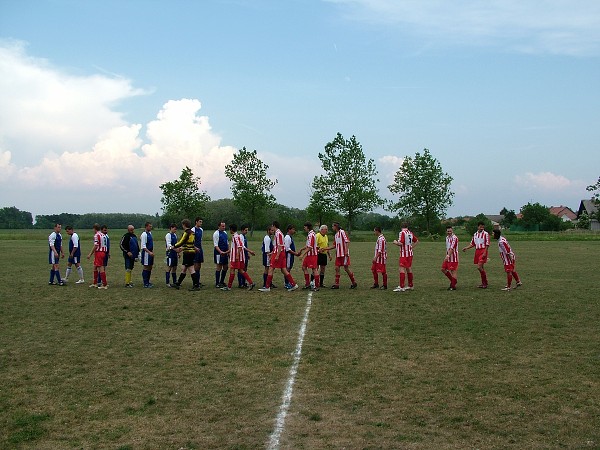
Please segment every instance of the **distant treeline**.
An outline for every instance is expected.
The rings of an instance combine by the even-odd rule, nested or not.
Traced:
[[[155,227],[167,228],[170,219],[157,214],[153,215],[130,213],[98,213],[76,214],[66,213],[42,215],[36,215],[36,220],[34,225],[32,212],[21,211],[15,207],[0,208],[0,229],[52,229],[55,223],[60,223],[64,226],[71,225],[76,229],[89,229],[96,223],[105,224],[110,228],[124,229],[131,223],[137,228],[141,228],[147,221],[152,222]],[[203,218],[205,229],[216,229],[220,220],[228,224],[235,223],[239,225],[249,223],[249,219],[245,213],[235,206],[231,199],[221,199],[207,202],[204,210],[197,215]],[[311,221],[314,225],[318,225],[315,219],[308,217],[306,210],[277,204],[274,208],[270,208],[264,211],[260,220],[254,227],[255,230],[263,230],[274,220],[278,220],[284,229],[289,224],[294,224],[300,231],[305,221]],[[367,231],[379,226],[386,230],[399,229],[399,219],[382,214],[374,213],[361,214],[356,220],[353,229]],[[330,215],[323,220],[331,226],[331,221],[339,221],[344,227],[344,218],[338,215]],[[190,217],[192,221],[196,218]]]

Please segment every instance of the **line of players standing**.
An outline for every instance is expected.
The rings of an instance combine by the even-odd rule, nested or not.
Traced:
[[[288,225],[285,237],[278,222],[274,221],[268,228],[262,244],[263,264],[263,285],[258,291],[267,292],[276,287],[272,281],[276,269],[280,270],[284,278],[284,287],[290,291],[300,288],[290,273],[294,263],[294,257],[302,258],[302,269],[305,283],[303,289],[319,290],[323,285],[328,260],[332,259],[330,251],[335,249],[335,281],[330,289],[340,289],[341,268],[347,273],[351,282],[350,288],[355,289],[358,285],[350,267],[349,238],[338,222],[333,223],[334,243],[329,247],[327,225],[321,225],[317,234],[309,221],[304,224],[304,230],[307,234],[306,245],[296,252],[293,236],[296,231],[295,226]],[[178,238],[176,224],[172,224],[165,237],[166,263],[165,282],[167,287],[179,289],[189,272],[192,282],[192,290],[199,290],[203,285],[200,281],[200,270],[204,260],[202,218],[197,217],[193,228],[188,218],[182,221],[183,234]],[[237,272],[238,287],[251,290],[256,286],[246,271],[250,256],[256,253],[248,248],[247,233],[249,227],[243,224],[239,231],[235,224],[230,225],[231,243],[225,229],[225,222],[221,222],[213,235],[215,271],[215,287],[225,291],[231,290]],[[125,287],[132,288],[132,271],[137,261],[141,262],[143,286],[150,289],[154,286],[150,281],[155,256],[151,222],[146,222],[139,243],[133,226],[129,225],[119,244],[125,262]],[[62,243],[61,224],[55,224],[54,230],[49,237],[49,262],[51,266],[49,284],[63,286],[70,276],[74,264],[79,276],[77,284],[85,283],[81,261],[81,248],[79,238],[72,226],[67,226],[66,231],[69,236],[69,255],[64,280],[60,275],[59,261],[64,255]],[[399,284],[393,292],[402,292],[414,289],[414,279],[412,270],[413,248],[419,241],[409,228],[407,223],[403,223],[397,240],[392,243],[400,248],[399,265]],[[110,240],[106,226],[94,224],[93,246],[87,258],[94,256],[93,281],[89,288],[107,289],[106,268],[110,254]],[[376,242],[371,269],[374,281],[372,289],[387,289],[387,243],[380,227],[375,227]],[[478,228],[469,245],[463,248],[463,252],[475,246],[474,262],[480,272],[481,283],[478,287],[484,289],[488,287],[487,274],[483,265],[488,261],[489,235],[483,223],[479,221]],[[450,282],[449,290],[456,290],[458,265],[458,239],[452,227],[447,226],[446,252],[441,270]],[[507,285],[501,290],[510,291],[513,279],[518,287],[523,284],[515,270],[515,256],[507,240],[502,236],[500,229],[494,229],[494,238],[498,240],[500,254],[507,277]],[[183,266],[178,278],[176,269],[180,260]],[[227,284],[225,280],[228,269],[231,269]],[[379,274],[383,283],[379,286]]]

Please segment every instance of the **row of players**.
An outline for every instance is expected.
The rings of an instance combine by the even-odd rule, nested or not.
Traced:
[[[289,224],[285,237],[278,222],[274,221],[268,228],[262,244],[263,266],[263,286],[258,290],[266,292],[275,287],[272,282],[275,269],[283,272],[285,288],[291,291],[300,288],[290,273],[295,257],[301,258],[305,284],[303,288],[318,291],[323,284],[327,262],[332,259],[330,251],[335,250],[335,281],[330,289],[339,289],[342,268],[351,280],[351,289],[355,289],[357,285],[350,263],[349,238],[338,222],[333,223],[334,243],[329,246],[327,225],[322,225],[316,233],[309,221],[304,224],[304,230],[307,234],[306,243],[300,250],[296,250],[293,237],[297,229]],[[188,218],[182,221],[183,234],[178,238],[176,225],[172,224],[165,237],[166,265],[165,280],[168,287],[179,289],[189,272],[192,282],[192,290],[200,290],[200,269],[204,262],[202,218],[197,217],[193,228]],[[235,224],[230,225],[231,243],[225,229],[225,223],[221,222],[213,235],[215,271],[215,286],[226,291],[231,289],[237,272],[239,286],[251,290],[256,286],[247,272],[249,256],[255,254],[248,246],[247,237],[248,227],[243,225],[239,232]],[[119,245],[124,257],[126,287],[132,287],[132,271],[137,260],[143,265],[142,278],[144,288],[153,288],[150,280],[155,257],[151,223],[147,222],[138,242],[134,227],[130,224]],[[69,237],[69,256],[64,281],[60,275],[59,261],[64,255],[62,245],[61,224],[57,224],[49,237],[50,284],[64,285],[71,273],[74,264],[79,275],[78,284],[84,283],[79,237],[70,225],[65,228]],[[404,223],[397,239],[392,242],[400,248],[399,265],[399,284],[393,291],[398,292],[414,289],[414,279],[412,270],[413,248],[419,241],[409,228],[408,223]],[[106,226],[94,225],[93,247],[87,258],[94,256],[94,282],[89,286],[107,290],[106,269],[110,252],[110,241]],[[479,288],[486,289],[488,285],[485,264],[488,260],[490,238],[483,222],[478,222],[478,228],[469,245],[463,248],[463,252],[475,246],[474,264],[478,267],[481,278]],[[371,268],[374,282],[371,288],[387,289],[387,242],[379,227],[375,227],[374,232],[377,238]],[[452,226],[447,226],[446,253],[441,269],[451,282],[448,290],[456,290],[459,260],[458,255],[458,237],[454,234]],[[507,279],[507,283],[503,290],[511,290],[513,279],[518,287],[523,285],[515,269],[515,256],[510,245],[498,228],[492,232],[497,240]],[[177,267],[180,260],[183,268],[177,278]],[[225,279],[229,268],[231,273],[226,284]],[[381,274],[381,287],[378,279]]]

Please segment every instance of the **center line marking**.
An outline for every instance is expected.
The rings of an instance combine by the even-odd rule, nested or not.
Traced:
[[[285,420],[290,406],[295,380],[301,357],[303,341],[305,336],[308,318],[312,302],[312,292],[309,292],[305,312],[300,328],[292,366],[290,367],[289,375],[282,398],[282,402],[280,406],[273,433],[271,434],[267,448],[269,450],[279,450],[280,438],[284,430]]]

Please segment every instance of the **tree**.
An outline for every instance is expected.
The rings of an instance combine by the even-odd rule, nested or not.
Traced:
[[[234,204],[249,216],[251,235],[253,234],[254,226],[266,208],[274,206],[276,199],[270,192],[278,182],[267,177],[267,169],[270,167],[264,163],[258,158],[256,150],[249,151],[244,147],[235,154],[231,163],[225,166],[225,174],[233,184],[231,188]]]
[[[14,207],[6,207],[0,208],[0,228],[5,229],[18,229],[33,228],[33,218],[31,213],[26,211],[21,211],[17,208],[13,206]]]
[[[579,217],[577,224],[577,228],[582,229],[590,229],[591,221],[590,217],[589,216],[586,211],[583,211],[581,215]]]
[[[533,204],[529,202],[521,208],[522,219],[521,217],[520,222],[525,228],[539,230],[542,223],[547,222],[550,215],[549,208],[537,202]]]
[[[368,212],[385,202],[379,195],[376,183],[380,180],[376,179],[377,172],[374,160],[370,159],[367,161],[361,145],[353,135],[348,141],[338,132],[334,140],[324,146],[324,152],[318,155],[326,175],[316,178],[318,184],[313,186],[314,190],[322,193],[323,197],[331,201],[332,209],[343,214],[348,223],[346,227],[349,232],[352,228],[352,224],[359,213]]]
[[[159,186],[162,191],[163,195],[161,199],[163,213],[161,220],[165,229],[171,223],[187,218],[193,221],[195,217],[204,213],[205,205],[211,199],[204,190],[201,192],[199,188],[201,181],[200,177],[194,177],[192,170],[186,166],[182,171],[179,179],[167,182]]]
[[[440,163],[430,153],[428,149],[424,149],[423,154],[417,152],[414,157],[406,156],[399,169],[394,176],[394,182],[387,188],[394,194],[399,194],[399,200],[391,205],[391,210],[397,211],[399,215],[406,217],[419,216],[424,219],[428,233],[434,221],[441,219],[448,207],[452,205],[454,194],[450,189],[453,178],[443,171]]]
[[[514,210],[507,210],[504,207],[505,213],[500,213],[504,215],[504,217],[501,222],[501,225],[504,227],[510,228],[510,226],[517,222],[517,218],[516,214]]]
[[[490,219],[485,216],[487,215],[481,213],[465,223],[465,229],[468,235],[473,235],[477,231],[478,227],[478,222],[483,222],[486,230],[488,231],[492,231],[493,225]]]
[[[318,224],[321,225],[329,221],[338,214],[336,212],[333,208],[334,200],[328,197],[326,192],[323,189],[319,188],[327,183],[323,179],[322,175],[318,176],[315,176],[312,182],[309,203],[306,210],[307,214]]]

